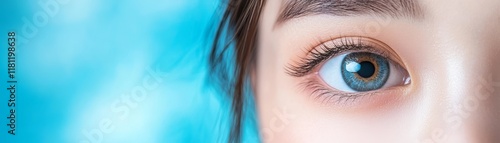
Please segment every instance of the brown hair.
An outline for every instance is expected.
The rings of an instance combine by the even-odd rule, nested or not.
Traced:
[[[229,0],[224,13],[217,29],[210,54],[209,61],[211,73],[216,80],[220,85],[221,89],[227,93],[232,100],[231,106],[232,120],[232,124],[229,136],[229,142],[241,142],[241,128],[243,127],[244,111],[243,107],[246,100],[245,93],[248,93],[248,81],[250,70],[255,64],[257,35],[258,27],[258,23],[261,11],[264,4],[264,0]]]

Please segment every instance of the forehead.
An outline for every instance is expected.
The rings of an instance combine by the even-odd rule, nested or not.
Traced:
[[[267,1],[262,14],[264,18],[272,19],[274,20],[274,24],[283,22],[291,19],[314,15],[319,15],[323,14],[335,16],[352,17],[363,15],[368,15],[389,16],[395,18],[407,17],[408,18],[423,18],[424,15],[428,15],[428,20],[435,18],[445,17],[468,18],[489,18],[494,21],[500,21],[500,1],[494,0],[480,0],[476,1],[464,0],[442,0],[438,1],[432,0],[270,0]]]

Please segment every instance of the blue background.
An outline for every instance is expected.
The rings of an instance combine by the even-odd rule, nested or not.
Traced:
[[[7,41],[7,32],[15,30],[17,39],[16,62],[17,95],[16,100],[16,136],[8,135],[7,119],[8,113],[7,100],[9,99],[7,90],[0,90],[0,142],[44,143],[101,142],[132,143],[175,142],[226,142],[229,126],[228,101],[215,90],[207,79],[207,53],[212,35],[210,28],[219,17],[222,7],[220,2],[216,0],[85,0],[4,0],[0,6],[0,36]],[[0,59],[0,74],[2,89],[7,88],[7,42],[3,42]],[[245,131],[245,142],[258,142],[254,124],[247,124]],[[110,122],[113,130],[105,133],[100,127],[101,122]]]

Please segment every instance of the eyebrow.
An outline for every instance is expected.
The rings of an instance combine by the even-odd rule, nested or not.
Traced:
[[[402,17],[420,19],[424,16],[421,8],[417,1],[413,0],[286,0],[278,18],[277,22],[278,24],[294,18],[302,17],[308,15],[313,15],[326,14],[336,16],[354,16],[365,15],[388,16],[395,18],[404,18]]]

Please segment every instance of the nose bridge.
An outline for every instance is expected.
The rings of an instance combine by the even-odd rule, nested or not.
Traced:
[[[435,44],[437,60],[435,64],[439,66],[435,69],[433,77],[436,81],[432,81],[433,85],[439,87],[431,87],[427,88],[428,99],[431,107],[430,116],[432,116],[427,123],[429,124],[424,134],[428,136],[435,142],[491,142],[494,136],[492,127],[487,125],[496,117],[491,117],[494,107],[496,103],[492,101],[495,88],[493,79],[495,63],[494,58],[495,54],[492,54],[492,49],[482,37],[477,33],[466,32],[453,29],[447,31],[445,27],[436,35]]]
[[[484,57],[488,55],[488,54],[481,50],[481,47],[474,47],[470,44],[457,41],[458,46],[465,46],[457,49],[462,49],[465,51],[454,51],[459,53],[459,55],[453,56],[449,56],[444,62],[446,66],[444,67],[445,71],[441,74],[446,80],[442,82],[444,91],[441,92],[443,97],[443,103],[439,103],[435,106],[440,106],[442,113],[441,113],[443,121],[442,125],[448,136],[447,142],[490,142],[489,127],[485,123],[485,119],[488,120],[491,111],[487,110],[492,108],[491,102],[493,91],[491,84],[491,61]]]

